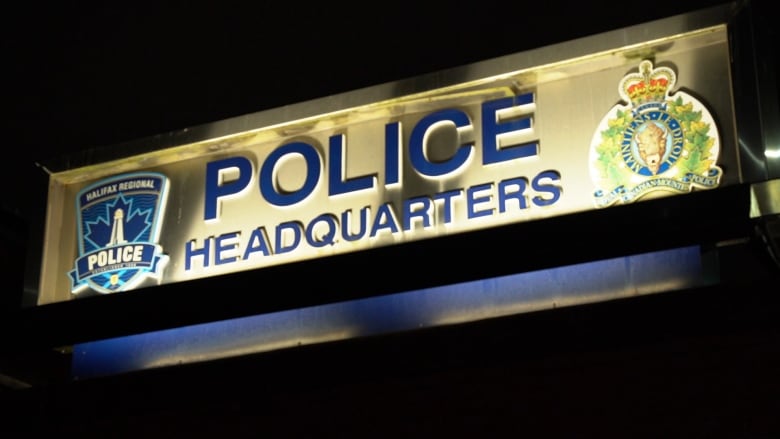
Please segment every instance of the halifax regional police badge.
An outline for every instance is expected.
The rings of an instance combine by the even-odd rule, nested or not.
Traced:
[[[717,127],[707,109],[693,97],[681,91],[669,94],[677,80],[674,71],[665,67],[653,68],[651,61],[645,60],[639,64],[639,71],[625,76],[619,83],[618,91],[626,105],[616,105],[605,115],[592,139],[590,153],[590,175],[597,189],[594,194],[595,207],[604,207],[617,203],[631,203],[651,192],[662,191],[677,193],[691,192],[693,188],[710,189],[719,186],[722,170],[716,165],[720,148]]]
[[[130,290],[149,277],[159,279],[161,271],[169,260],[157,243],[167,194],[168,179],[162,174],[145,172],[121,175],[102,180],[80,191],[76,201],[79,255],[75,262],[75,269],[68,273],[72,280],[72,293],[77,294],[88,288],[101,293],[109,293]]]

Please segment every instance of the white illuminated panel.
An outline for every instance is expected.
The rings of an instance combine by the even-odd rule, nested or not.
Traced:
[[[455,80],[397,82],[201,127],[199,140],[144,154],[51,174],[45,240],[38,303],[43,304],[267,267],[585,211],[740,182],[738,174],[720,169],[737,169],[727,31],[715,17],[705,14],[702,27],[691,28],[697,20],[682,17],[479,63],[436,76]],[[668,88],[635,98],[626,79],[651,86],[663,75]],[[626,133],[650,132],[648,125],[668,131],[648,149]],[[650,166],[649,149],[670,168]],[[116,221],[122,221],[122,240],[113,239]],[[691,130],[701,130],[696,142],[684,140]],[[663,106],[647,106],[649,98],[664,101]]]

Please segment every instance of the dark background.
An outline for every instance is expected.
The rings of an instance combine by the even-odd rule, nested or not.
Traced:
[[[147,4],[55,4],[20,3],[4,13],[2,26],[4,107],[8,111],[5,148],[15,158],[7,183],[14,185],[2,202],[17,210],[31,194],[17,186],[28,175],[42,172],[35,165],[61,161],[63,156],[302,101],[442,70],[727,2],[715,0],[655,1],[650,7],[633,7],[621,2],[598,4],[552,0],[537,2],[477,2],[472,4],[399,2],[353,4],[349,2],[280,2],[224,3],[154,2]]]
[[[5,385],[1,393],[0,431],[17,438],[56,434],[83,437],[442,437],[701,437],[780,438],[780,319],[775,268],[753,244],[717,251],[724,283],[714,287],[443,328],[325,345],[81,382],[68,381],[68,356],[59,352],[3,348],[0,373],[33,386]],[[4,245],[17,251],[38,235],[45,194],[39,183],[47,165],[68,162],[68,157],[157,134],[369,86],[412,77],[725,3],[715,0],[593,3],[550,0],[534,3],[311,3],[193,4],[182,2],[85,5],[24,3],[4,12],[2,29],[6,162],[3,178]],[[543,234],[564,230],[558,240],[581,258],[597,238],[576,235],[604,219],[584,216],[536,227]],[[653,218],[685,221],[697,216],[684,208],[717,211],[713,203],[743,203],[745,194],[737,190],[693,199],[689,206],[663,206]],[[734,214],[711,220],[704,238],[735,237],[749,233]],[[21,285],[19,259],[2,260],[10,285]],[[631,221],[655,207],[651,204],[616,213],[612,220]],[[652,245],[687,244],[692,238],[681,231],[667,242]],[[629,243],[609,243],[606,251],[629,252]],[[4,293],[12,309],[18,289],[9,286]],[[95,322],[86,316],[77,330],[88,332]],[[2,340],[25,340],[27,333],[5,334]],[[180,288],[169,295],[201,294]],[[754,1],[766,13],[768,2]],[[466,249],[478,238],[463,239]],[[211,288],[205,281],[192,289]],[[225,313],[240,313],[225,304]],[[772,20],[768,12],[756,19]]]

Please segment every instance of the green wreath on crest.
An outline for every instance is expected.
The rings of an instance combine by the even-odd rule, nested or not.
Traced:
[[[708,171],[716,164],[710,152],[715,140],[709,136],[710,124],[702,121],[702,111],[693,111],[693,103],[683,103],[682,98],[678,97],[675,101],[667,100],[667,112],[673,117],[679,121],[684,133],[684,142],[683,151],[675,166],[679,169],[678,176],[683,176],[689,173],[700,175],[707,175]],[[615,117],[608,120],[608,128],[601,132],[601,142],[595,149],[597,154],[596,167],[602,178],[610,183],[610,189],[629,185],[630,174],[622,164],[621,148],[624,132],[633,119],[630,110],[625,111],[618,109]]]

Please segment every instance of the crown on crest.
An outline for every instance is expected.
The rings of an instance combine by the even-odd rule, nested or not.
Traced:
[[[664,67],[653,68],[652,62],[648,60],[643,60],[639,65],[639,71],[625,76],[619,85],[619,92],[625,101],[631,102],[632,106],[637,106],[649,102],[659,102],[664,101],[668,92],[676,82],[676,75],[671,69]]]

